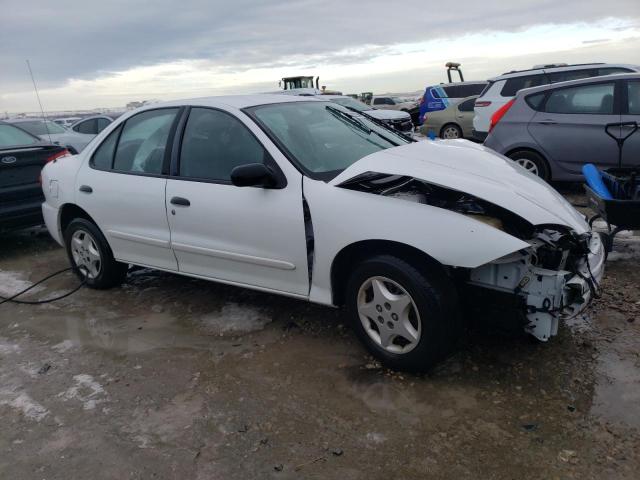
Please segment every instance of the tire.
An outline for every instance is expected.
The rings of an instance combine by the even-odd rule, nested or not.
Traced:
[[[462,321],[457,305],[457,295],[454,284],[444,275],[436,271],[426,272],[417,269],[402,259],[389,255],[379,255],[363,261],[354,270],[347,284],[345,297],[349,318],[356,333],[369,352],[386,366],[397,370],[416,371],[427,371],[451,352],[462,335]],[[376,289],[385,294],[384,301],[376,300]],[[374,282],[379,282],[375,288]]]
[[[550,181],[551,179],[550,171],[546,161],[542,156],[535,152],[531,151],[517,151],[508,155],[508,157],[516,162],[532,173],[533,173],[546,181]]]
[[[445,139],[458,139],[463,138],[462,131],[460,127],[454,124],[445,124],[441,129],[440,134],[440,138]]]
[[[64,233],[65,245],[72,268],[78,277],[88,286],[95,289],[107,289],[120,285],[126,277],[128,265],[116,261],[105,237],[95,224],[85,218],[76,218],[70,222]]]

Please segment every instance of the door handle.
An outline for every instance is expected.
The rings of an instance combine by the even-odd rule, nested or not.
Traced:
[[[542,120],[537,122],[538,124],[547,125],[555,125],[558,123],[552,120]]]
[[[186,206],[190,206],[190,202],[188,199],[181,197],[172,197],[170,201],[171,204],[175,205]]]
[[[79,191],[81,192],[88,193],[92,193],[92,187],[87,185],[82,185],[79,187]]]

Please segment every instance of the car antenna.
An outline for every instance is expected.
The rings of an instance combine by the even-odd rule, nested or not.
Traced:
[[[33,75],[29,60],[27,59],[26,58],[26,62],[32,81],[36,95],[40,108],[44,125],[47,132],[47,135],[49,138],[50,143],[53,143],[50,134],[48,126],[42,105],[39,95],[35,80]]]

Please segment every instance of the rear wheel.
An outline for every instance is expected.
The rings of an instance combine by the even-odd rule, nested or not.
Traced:
[[[550,181],[550,171],[544,158],[535,152],[529,151],[517,151],[509,154],[509,157],[528,171],[541,178],[547,181]]]
[[[78,218],[71,221],[65,231],[65,244],[71,264],[75,272],[87,286],[98,289],[107,289],[121,284],[127,275],[128,265],[116,261],[104,236],[95,224],[84,218]]]
[[[454,124],[448,124],[441,128],[440,137],[443,139],[455,139],[462,138],[462,133],[461,128]]]
[[[455,303],[455,288],[445,276],[434,273],[426,274],[399,258],[388,255],[380,255],[364,261],[356,267],[347,285],[347,305],[350,318],[357,335],[371,353],[387,366],[401,370],[426,371],[451,352],[462,332],[460,316]]]

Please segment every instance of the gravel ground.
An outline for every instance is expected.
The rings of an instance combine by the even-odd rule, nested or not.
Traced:
[[[585,315],[562,325],[559,336],[542,345],[523,337],[507,337],[484,329],[468,337],[459,352],[428,375],[414,376],[385,370],[366,354],[346,325],[342,312],[289,299],[148,270],[134,271],[122,288],[109,291],[82,290],[64,300],[42,306],[0,305],[0,452],[0,479],[177,478],[181,479],[315,478],[322,479],[525,478],[636,479],[640,462],[640,236],[622,234],[608,263],[602,294]],[[63,251],[41,229],[8,235],[0,239],[0,295],[12,293],[68,263]],[[74,287],[78,281],[67,273],[34,292],[31,298],[46,298]],[[579,204],[580,195],[567,194]]]

